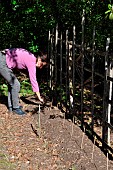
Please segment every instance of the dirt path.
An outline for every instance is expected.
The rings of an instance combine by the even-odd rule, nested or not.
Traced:
[[[101,150],[97,147],[93,145],[93,144],[77,125],[72,124],[72,122],[68,120],[62,119],[62,113],[56,108],[50,110],[50,108],[45,108],[43,112],[40,113],[40,123],[39,120],[39,114],[37,113],[38,107],[32,104],[26,105],[24,109],[28,114],[24,116],[20,116],[10,113],[8,113],[5,104],[0,104],[0,164],[0,170],[108,170],[113,170],[113,165],[112,161],[108,160],[108,169],[107,168],[107,161],[106,157]],[[35,113],[32,111],[35,107]],[[38,126],[41,122],[40,129]],[[23,105],[26,103],[22,103]]]

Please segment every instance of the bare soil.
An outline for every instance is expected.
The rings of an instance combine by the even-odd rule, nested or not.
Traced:
[[[27,114],[23,116],[20,116],[13,113],[9,113],[6,106],[6,98],[1,96],[0,101],[0,161],[0,170],[113,170],[113,164],[112,160],[107,159],[104,153],[95,145],[92,142],[88,137],[80,128],[78,125],[74,124],[68,119],[64,119],[64,114],[56,107],[52,107],[49,105],[43,108],[39,106],[37,102],[32,97],[21,100],[21,104],[23,107],[23,109]]]

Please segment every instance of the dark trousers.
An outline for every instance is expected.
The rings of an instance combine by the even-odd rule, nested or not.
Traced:
[[[5,80],[7,81],[8,85],[8,107],[11,108],[9,107],[15,108],[19,108],[19,95],[20,87],[20,83],[16,77],[11,69],[9,69],[6,63],[6,57],[4,53],[3,55],[0,51],[0,73]]]

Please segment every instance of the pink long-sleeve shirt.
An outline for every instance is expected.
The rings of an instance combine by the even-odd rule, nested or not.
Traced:
[[[27,69],[29,74],[30,81],[32,86],[33,92],[39,92],[39,87],[36,77],[36,57],[31,53],[24,49],[20,48],[14,48],[12,49],[6,49],[6,63],[8,67],[8,68],[12,69],[16,68],[21,70],[22,69]]]

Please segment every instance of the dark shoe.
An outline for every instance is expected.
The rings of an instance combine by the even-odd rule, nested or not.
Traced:
[[[13,112],[19,115],[22,115],[27,114],[20,109],[21,108],[15,108],[17,109],[13,109]]]
[[[12,107],[9,107],[8,110],[10,112],[14,111],[13,110]],[[19,109],[22,109],[23,107],[24,106],[19,106]]]
[[[19,108],[22,109],[24,107],[20,105]]]

